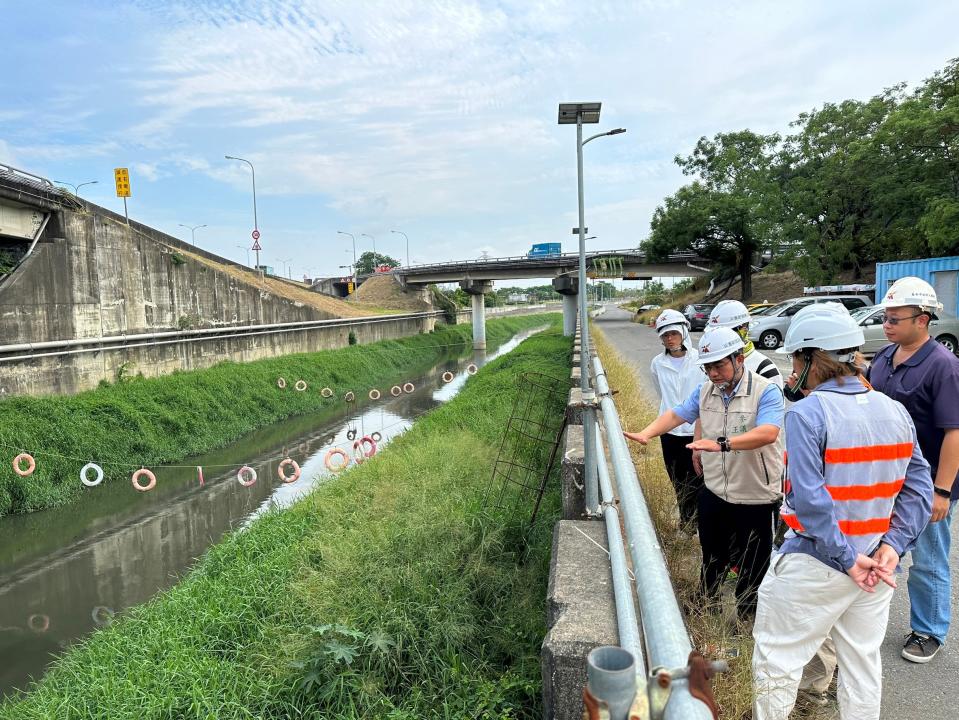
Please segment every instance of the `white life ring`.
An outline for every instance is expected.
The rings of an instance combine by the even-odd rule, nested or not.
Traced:
[[[89,461],[80,471],[80,479],[83,485],[87,487],[94,487],[100,484],[104,478],[104,473],[102,467],[95,463]],[[88,480],[88,472],[94,469],[96,476],[94,480]]]
[[[237,473],[237,479],[240,485],[247,487],[251,486],[257,482],[257,473],[252,467],[244,465],[246,466],[241,467]],[[244,474],[248,475],[251,478],[248,480],[244,480]]]

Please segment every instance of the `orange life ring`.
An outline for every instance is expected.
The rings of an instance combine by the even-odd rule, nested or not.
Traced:
[[[156,477],[151,471],[145,468],[141,468],[133,473],[131,480],[133,487],[140,492],[147,492],[153,489],[156,485]],[[145,485],[141,485],[139,481],[141,476],[146,476],[149,482]]]
[[[369,396],[370,400],[376,400],[380,399],[381,395],[380,391],[377,389],[373,389],[369,391]]]
[[[246,466],[241,467],[237,473],[237,479],[240,485],[247,487],[251,486],[257,482],[257,473],[252,467],[244,465]],[[246,474],[250,476],[250,480],[244,480],[243,475]]]
[[[452,381],[453,380],[455,376],[451,372],[447,371],[442,374],[442,379],[444,383],[448,383]]]
[[[284,378],[283,377],[279,377],[276,383],[278,388],[283,389],[285,389],[287,384]]]
[[[415,388],[414,384],[410,382],[406,382],[403,386],[402,390],[406,393],[410,393],[414,392]]]
[[[16,456],[13,461],[13,468],[16,474],[22,477],[30,476],[34,471],[36,467],[35,459],[28,453],[24,452]],[[20,461],[26,461],[28,466],[25,470],[20,467]]]
[[[391,388],[390,392],[392,396],[397,397],[402,394],[402,389],[399,385],[395,385]]]
[[[326,454],[324,462],[328,470],[335,473],[339,472],[346,468],[350,463],[350,459],[346,452],[340,448],[331,448]],[[343,461],[342,464],[336,464],[331,460],[335,457],[342,457]]]
[[[48,615],[42,614],[34,614],[29,616],[27,622],[29,629],[35,632],[40,633],[46,632],[50,626],[50,619]]]
[[[286,458],[279,463],[278,470],[278,477],[285,483],[291,483],[295,482],[300,478],[301,470],[297,462],[290,458]],[[294,471],[291,476],[287,476],[285,472],[285,468],[291,465]]]
[[[377,445],[371,436],[365,436],[354,442],[354,456],[358,448],[361,451],[364,459],[372,457],[377,452]],[[364,443],[369,445],[369,449],[365,450],[363,448]]]

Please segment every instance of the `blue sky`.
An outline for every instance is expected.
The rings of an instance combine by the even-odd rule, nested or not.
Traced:
[[[559,242],[575,250],[576,194],[574,128],[555,124],[559,101],[603,101],[602,129],[625,126],[627,134],[593,141],[585,150],[587,219],[594,249],[633,247],[646,237],[654,207],[686,181],[671,158],[688,152],[699,136],[729,130],[785,131],[798,113],[829,101],[868,97],[897,82],[918,83],[958,54],[959,2],[729,2],[651,0],[634,2],[508,2],[227,0],[221,2],[4,0],[0,4],[0,45],[5,71],[0,82],[0,162],[54,179],[76,183],[99,180],[80,192],[95,203],[123,211],[113,187],[113,167],[131,168],[131,217],[189,240],[181,224],[209,226],[196,231],[199,246],[244,262],[253,224],[249,169],[223,155],[245,156],[256,165],[258,212],[264,261],[280,269],[290,257],[294,276],[338,274],[353,254],[344,230],[356,234],[360,253],[375,236],[377,250],[404,259],[406,232],[413,262],[523,254],[533,242]]]

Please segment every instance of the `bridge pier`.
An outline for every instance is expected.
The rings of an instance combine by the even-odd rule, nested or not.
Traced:
[[[576,327],[578,311],[577,301],[578,291],[578,277],[571,275],[563,275],[553,279],[552,284],[555,290],[563,296],[563,334],[568,337],[574,335],[576,331]]]
[[[467,294],[471,295],[473,328],[473,350],[486,350],[485,316],[485,305],[484,294],[492,291],[492,281],[486,280],[477,281],[466,279],[460,281],[460,286]]]

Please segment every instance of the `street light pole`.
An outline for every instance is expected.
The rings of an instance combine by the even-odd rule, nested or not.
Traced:
[[[180,223],[177,224],[181,227],[184,227],[191,230],[191,244],[195,246],[196,245],[195,240],[195,230],[200,228],[207,227],[207,225],[203,224],[195,226],[190,226]]]
[[[54,180],[53,182],[56,183],[69,186],[73,188],[75,196],[79,198],[79,188],[88,185],[96,184],[99,182],[96,180],[83,182],[78,184],[75,184],[63,181],[58,181]]]
[[[392,233],[402,234],[406,240],[406,252],[407,268],[410,264],[409,255],[409,239],[406,233],[402,231],[394,230],[389,231]]]
[[[352,241],[353,259],[353,267],[354,269],[352,273],[354,276],[354,283],[355,281],[356,253],[355,236],[351,233],[346,232],[342,231],[337,231],[338,234],[342,234],[350,236]]]
[[[225,159],[232,159],[244,162],[250,166],[252,178],[253,200],[254,226],[254,231],[256,234],[255,241],[259,246],[259,235],[257,215],[256,190],[255,185],[255,169],[252,163],[246,159],[234,156],[225,155]],[[259,249],[256,250],[256,264],[258,268],[260,264]]]
[[[599,494],[596,463],[597,453],[595,430],[595,408],[592,404],[596,396],[590,387],[589,373],[590,363],[590,340],[588,316],[586,262],[586,234],[584,205],[583,146],[597,137],[622,133],[625,129],[620,128],[591,136],[584,141],[582,127],[584,123],[599,123],[601,103],[561,103],[559,107],[559,124],[576,124],[577,132],[576,148],[577,152],[578,225],[579,247],[578,292],[581,335],[581,388],[584,407],[583,420],[584,442],[585,482],[587,513],[592,514],[599,512]]]
[[[250,248],[247,246],[236,245],[236,247],[240,249],[244,249],[246,252],[247,260],[246,264],[250,267],[250,255],[249,257]]]

